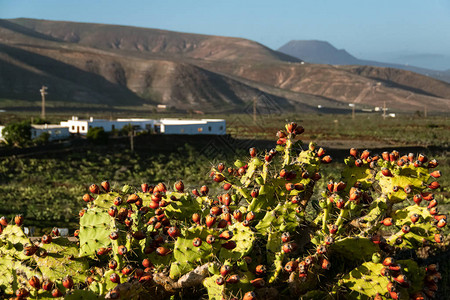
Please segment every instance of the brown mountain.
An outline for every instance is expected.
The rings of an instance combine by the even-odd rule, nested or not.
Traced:
[[[49,85],[49,100],[115,106],[132,106],[137,107],[162,103],[182,109],[190,109],[214,112],[239,111],[257,97],[270,100],[282,110],[295,111],[317,111],[320,104],[325,111],[348,109],[347,103],[361,103],[362,107],[382,106],[384,101],[389,108],[407,111],[422,110],[425,103],[430,111],[450,112],[450,84],[411,72],[387,68],[355,66],[335,66],[306,64],[295,58],[270,49],[258,43],[244,39],[181,33],[161,30],[111,25],[48,21],[29,19],[0,20],[0,98],[39,100],[38,88],[43,84]]]

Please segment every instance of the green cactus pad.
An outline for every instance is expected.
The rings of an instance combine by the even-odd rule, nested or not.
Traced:
[[[222,247],[219,253],[219,258],[221,261],[229,259],[236,261],[246,255],[252,250],[255,239],[255,234],[249,227],[245,227],[242,223],[236,223],[228,227],[228,230],[231,230],[233,233],[233,237],[229,240],[235,242],[236,246],[234,249],[230,250],[223,248]]]
[[[264,164],[259,158],[255,157],[251,159],[252,160],[248,163],[248,167],[245,174],[242,176],[241,180],[241,184],[246,187],[247,187],[250,185],[251,181],[251,179],[255,173],[258,167],[262,166]]]
[[[26,260],[31,258],[30,256],[26,256],[23,252],[25,244],[32,245],[31,241],[28,238],[23,231],[21,227],[11,224],[4,228],[2,233],[0,236],[0,240],[4,241],[5,245],[0,248],[0,254],[3,255],[5,254],[10,255],[20,260]]]
[[[214,276],[207,277],[203,282],[203,286],[207,289],[209,300],[221,300],[223,297],[225,289],[225,284],[223,285],[217,285],[216,280],[220,277],[222,277],[219,275],[212,275]]]
[[[390,169],[394,177],[383,176],[380,170],[376,176],[376,179],[378,179],[380,188],[381,188],[383,194],[387,195],[390,201],[397,203],[402,201],[406,199],[408,195],[405,193],[404,189],[407,185],[411,186],[413,190],[412,193],[413,194],[423,190],[424,186],[421,184],[427,182],[430,176],[427,169],[420,167],[417,168],[412,165],[401,167],[394,167]],[[393,192],[394,186],[398,187],[398,192]]]
[[[86,272],[89,266],[87,259],[78,257],[78,248],[76,244],[68,240],[67,238],[60,237],[55,239],[49,244],[41,244],[40,247],[48,252],[47,256],[43,258],[35,255],[36,262],[42,273],[52,281],[60,280],[67,275],[69,275],[73,277],[74,282],[84,283],[86,276]]]
[[[174,195],[177,199],[176,201],[168,200],[171,203],[165,207],[165,213],[169,219],[171,219],[190,222],[193,214],[196,213],[200,213],[202,210],[202,201],[201,197],[193,199],[188,193],[179,193],[173,192],[175,193],[168,193],[166,197],[170,200],[170,196]]]
[[[95,207],[102,208],[106,210],[110,207],[114,205],[114,199],[119,196],[121,196],[119,193],[115,192],[111,192],[107,193],[98,195],[96,199],[93,202],[93,203]],[[126,199],[122,199],[124,200],[124,203],[126,203]]]
[[[95,207],[87,210],[80,220],[80,230],[79,234],[80,244],[80,256],[89,256],[93,257],[96,255],[98,248],[107,248],[111,246],[111,240],[109,237],[110,233],[115,230],[115,220],[103,209]]]
[[[216,241],[211,245],[206,242],[206,237],[211,234],[214,234],[214,230],[206,228],[205,226],[195,226],[182,230],[175,243],[173,256],[177,263],[173,263],[171,267],[170,276],[173,279],[177,278],[182,275],[193,269],[196,264],[200,264],[210,260],[215,256],[220,249],[220,241],[216,235]],[[193,239],[199,237],[202,241],[201,246],[196,248],[193,244]]]
[[[266,234],[272,227],[274,231],[294,231],[298,224],[295,211],[296,205],[292,203],[288,202],[284,204],[279,203],[273,210],[267,211],[263,219],[255,226],[256,230],[262,234]]]
[[[417,263],[410,259],[408,260],[400,260],[396,262],[401,265],[403,273],[405,274],[408,279],[410,283],[410,287],[408,288],[408,292],[410,295],[420,291],[422,290],[424,284],[424,280],[426,272],[425,268],[421,267],[419,267]]]
[[[277,279],[283,268],[283,262],[285,254],[282,250],[282,242],[281,238],[282,234],[279,230],[268,234],[268,238],[266,246],[267,252],[266,257],[267,255],[267,261],[274,263],[269,266],[269,283],[273,283]]]
[[[275,204],[277,200],[274,196],[275,189],[271,186],[267,185],[262,185],[260,188],[258,197],[253,199],[248,208],[248,211],[252,211],[256,213],[258,213],[263,209],[267,209],[267,208],[275,206]]]
[[[354,185],[357,181],[361,183],[363,189],[368,189],[372,184],[374,180],[374,172],[369,168],[369,164],[364,164],[360,167],[357,167],[354,162],[355,160],[352,158],[348,158],[344,161],[347,166],[342,173],[342,180],[346,183],[346,187],[345,191],[348,192]]]
[[[104,299],[104,298],[99,296],[95,293],[91,291],[87,290],[80,290],[76,289],[78,290],[74,290],[66,294],[64,297],[65,300],[93,300]]]
[[[330,248],[332,251],[338,253],[347,259],[352,261],[357,260],[370,260],[373,254],[374,253],[379,251],[379,247],[375,244],[368,238],[356,236],[357,237],[349,237],[338,240],[333,243]]]
[[[378,293],[382,295],[386,293],[386,287],[389,281],[386,277],[380,275],[380,270],[384,267],[381,263],[377,264],[371,262],[367,262],[354,269],[349,273],[345,275],[341,282],[345,286],[353,292],[350,296],[355,299],[371,299]]]

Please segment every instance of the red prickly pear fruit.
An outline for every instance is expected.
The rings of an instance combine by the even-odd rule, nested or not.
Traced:
[[[128,275],[132,273],[133,269],[131,265],[128,265],[124,267],[121,271],[123,275]]]
[[[287,174],[288,173],[286,169],[281,169],[283,170],[280,170],[279,174],[280,178],[285,178]]]
[[[382,264],[385,266],[391,266],[395,264],[395,262],[394,258],[390,257],[386,257],[383,261]]]
[[[108,209],[108,213],[111,217],[115,217],[117,215],[118,211],[116,206],[112,206]]]
[[[430,201],[427,207],[429,209],[433,207],[437,206],[438,203],[437,200],[434,199]]]
[[[200,188],[200,192],[202,196],[206,196],[208,194],[209,190],[209,188],[205,185],[204,185]]]
[[[381,172],[384,176],[388,177],[392,177],[393,176],[391,172],[388,168],[383,167],[381,170]]]
[[[158,209],[160,205],[159,202],[151,200],[149,204],[149,206],[151,209],[155,209],[156,211],[157,207]]]
[[[80,230],[78,229],[74,231],[74,237],[78,237],[79,235]]]
[[[399,152],[395,150],[393,150],[389,155],[389,160],[392,162],[396,161],[399,157]]]
[[[385,277],[390,275],[389,270],[388,268],[382,268],[380,271],[381,276],[384,276]]]
[[[330,245],[334,243],[334,239],[330,236],[327,236],[325,239],[325,243],[326,245]]]
[[[389,292],[391,298],[395,300],[401,299],[400,298],[400,292]]]
[[[358,154],[358,150],[355,148],[351,148],[349,152],[351,153],[349,154],[355,158],[357,158]]]
[[[74,286],[74,283],[72,277],[69,275],[67,275],[67,276],[63,278],[62,283],[65,288],[70,289]]]
[[[210,214],[211,215],[206,216],[205,221],[206,226],[209,228],[211,228],[214,224],[216,220],[216,217]]]
[[[86,193],[87,194],[84,194],[82,198],[84,200],[82,201],[89,202],[90,202],[94,200],[94,199],[91,195]]]
[[[332,159],[330,155],[327,155],[323,157],[321,161],[323,161],[321,162],[327,164],[332,162]]]
[[[389,282],[387,285],[387,288],[388,292],[395,292],[396,290],[395,284],[393,282]]]
[[[440,184],[436,181],[432,182],[428,185],[428,188],[433,189],[438,189],[440,186]]]
[[[285,132],[280,130],[280,132],[279,130],[276,134],[276,137],[281,138],[286,138],[287,136]]]
[[[56,227],[55,226],[52,230],[52,234],[56,237],[58,237],[60,234],[59,229]]]
[[[159,192],[164,193],[168,190],[167,189],[164,183],[160,182],[161,183],[158,183],[155,187],[153,191],[155,192],[155,191]]]
[[[402,274],[398,275],[398,276],[394,278],[394,280],[403,286],[409,286],[407,278],[404,274]]]
[[[305,188],[304,184],[302,183],[295,183],[294,186],[295,189],[299,191],[303,191]]]
[[[411,215],[410,218],[412,223],[414,224],[419,220],[420,216],[416,213],[415,213]]]
[[[156,249],[156,253],[161,256],[165,256],[171,253],[172,251],[169,249],[165,247],[161,246]]]
[[[383,300],[382,296],[378,293],[374,296],[374,299],[372,300]]]
[[[242,211],[238,210],[235,210],[233,213],[233,217],[234,217],[236,221],[241,222],[243,217]]]
[[[229,183],[225,183],[223,186],[224,190],[228,190],[233,186]]]
[[[143,193],[145,193],[149,192],[149,185],[146,183],[142,183],[141,185],[141,189]]]
[[[17,297],[17,298],[22,299],[26,298],[29,294],[29,291],[25,288],[20,288],[16,290],[15,293]]]
[[[192,221],[197,224],[200,224],[200,218],[201,218],[199,214],[198,213],[194,213],[192,216]]]
[[[88,287],[89,286],[96,280],[92,277],[90,276],[88,276],[87,278],[86,276],[85,283]]]
[[[225,169],[225,165],[223,163],[219,163],[217,167],[217,169],[219,172],[223,172]]]
[[[242,223],[243,226],[247,227],[251,224],[250,223],[248,220],[244,220]]]
[[[282,139],[278,139],[276,143],[278,145],[285,145],[287,141],[287,139],[285,138],[280,138]]]
[[[248,291],[250,292],[246,292],[243,297],[242,300],[256,300],[257,298],[256,293],[252,291]],[[256,284],[260,285],[262,283],[254,283],[252,282],[258,280],[256,279],[250,282],[254,285],[254,286],[258,288],[259,287],[263,287],[264,285],[264,284],[261,286],[256,286]]]
[[[173,226],[171,227],[167,230],[168,235],[173,238],[175,238],[179,236],[180,235],[180,231],[177,227]]]
[[[382,157],[385,161],[389,161],[389,152],[386,152],[386,151],[382,153]]]
[[[286,129],[288,133],[294,133],[296,128],[297,128],[297,124],[294,122],[292,122],[286,125]]]
[[[101,186],[106,193],[109,193],[110,191],[110,183],[107,181],[103,181],[102,183],[101,181]]]
[[[291,240],[291,236],[289,232],[285,232],[281,235],[281,239],[283,243],[287,243]]]
[[[331,264],[327,259],[323,258],[321,265],[321,268],[325,270],[329,270],[331,266]]]
[[[236,242],[232,240],[231,240],[229,241],[228,241],[220,246],[222,246],[222,247],[228,250],[231,250],[235,248],[236,246]]]
[[[229,206],[231,203],[232,199],[230,194],[228,193],[224,194],[223,194],[221,198],[223,200],[221,200],[224,205]]]
[[[153,266],[153,265],[149,259],[148,258],[144,258],[146,259],[143,259],[142,264],[144,268],[152,268]]]
[[[52,238],[51,235],[43,235],[41,239],[42,243],[44,244],[48,244],[52,242]]]
[[[225,178],[222,174],[218,173],[217,172],[214,176],[213,181],[214,179],[214,181],[219,183],[225,180]]]
[[[379,222],[382,224],[386,226],[391,226],[393,223],[393,219],[388,217],[389,218],[386,218]]]
[[[265,286],[265,280],[262,278],[257,278],[250,281],[250,282],[253,286],[253,287],[257,288],[261,288]],[[255,298],[250,298],[253,299],[257,299]]]
[[[47,279],[42,282],[42,289],[46,291],[51,291],[53,289],[54,285],[55,284],[51,281]]]
[[[333,192],[335,184],[334,183],[331,179],[327,184],[327,188],[329,192]]]
[[[177,182],[176,182],[174,186],[177,191],[182,193],[183,191],[184,193],[184,184],[181,180]]]
[[[259,188],[254,188],[251,193],[252,198],[257,198],[259,194]]]
[[[222,209],[218,206],[213,206],[212,208],[211,206],[210,213],[212,215],[217,216],[221,214],[222,213]]]
[[[282,248],[283,252],[287,254],[292,252],[293,251],[293,247],[291,243],[286,243],[284,244],[283,244]]]
[[[410,185],[406,185],[404,188],[404,192],[407,194],[410,194],[412,191],[412,189]]]
[[[217,285],[223,285],[225,283],[225,279],[222,277],[218,277],[215,282],[216,282]]]
[[[428,160],[428,158],[423,154],[419,154],[418,156],[418,160],[422,163],[426,163]]]
[[[303,133],[304,132],[304,128],[301,126],[297,126],[295,129],[294,133],[297,135],[299,135]]]
[[[389,270],[392,271],[397,272],[401,271],[401,266],[397,264],[393,264],[393,265],[388,266]]]
[[[438,170],[431,172],[430,175],[431,176],[435,178],[437,178],[441,177],[441,172]]]
[[[222,265],[220,269],[220,274],[224,277],[230,273],[231,271],[231,266],[229,265]]]
[[[197,189],[193,189],[192,192],[193,195],[197,197],[200,197],[200,194]]]
[[[292,183],[287,183],[286,182],[285,187],[287,191],[291,191],[295,189],[295,185]]]
[[[421,193],[421,196],[423,200],[430,201],[434,199],[434,194],[427,192],[423,192],[425,193]]]
[[[436,159],[432,159],[434,160],[429,161],[427,167],[430,168],[434,168],[438,166],[439,165],[437,160]]]
[[[112,270],[115,270],[117,268],[118,264],[116,260],[112,259],[108,262],[108,268]]]
[[[413,166],[417,168],[422,166],[422,164],[419,160],[415,160],[417,161],[414,161],[413,165],[415,165]]]
[[[139,198],[140,197],[136,194],[132,194],[130,195],[129,195],[126,202],[129,204],[133,204],[133,203],[137,202],[137,201]]]
[[[334,224],[332,224],[329,229],[330,233],[331,234],[335,234],[337,232],[338,228],[338,226]]]
[[[215,241],[215,237],[212,235],[208,235],[206,238],[206,242],[209,244],[213,244]]]
[[[291,198],[291,203],[295,204],[299,204],[301,200],[301,197],[297,195],[293,196]]]
[[[444,228],[442,227],[446,226],[447,222],[446,219],[440,219],[436,225],[438,228]]]
[[[414,293],[411,297],[412,300],[425,300],[425,297],[423,293],[421,292],[418,292]]]
[[[95,194],[99,194],[100,192],[99,186],[95,184],[91,184],[93,185],[90,185],[89,190],[91,193]]]
[[[253,211],[249,211],[251,212],[248,212],[246,216],[246,220],[249,222],[253,221],[255,219],[256,215]]]
[[[357,167],[361,167],[363,165],[363,161],[360,159],[356,159],[355,162],[355,166]]]
[[[346,187],[346,183],[342,181],[338,182],[340,183],[334,183],[333,188],[333,192],[339,192],[345,189]]]
[[[231,214],[229,213],[223,213],[222,216],[223,220],[225,220],[229,226],[230,225],[232,224]]]
[[[142,240],[146,238],[146,237],[145,233],[141,230],[137,230],[132,233],[132,237],[137,240]]]
[[[341,209],[345,206],[345,203],[343,199],[339,198],[335,200],[335,203],[338,208]]]
[[[265,265],[259,265],[257,266],[256,266],[255,270],[255,274],[258,276],[262,276],[266,274],[267,269]]]
[[[122,245],[121,244],[118,248],[118,254],[121,255],[126,255],[128,251],[126,247]]]
[[[232,275],[226,280],[226,283],[233,284],[238,283],[240,281],[240,277],[236,274]]]
[[[317,156],[320,157],[324,155],[325,154],[325,150],[323,148],[319,148],[317,152]]]
[[[3,225],[1,226],[6,227],[8,225],[8,221],[7,221],[6,217],[2,216],[0,219],[0,225]]]
[[[127,217],[125,220],[125,224],[127,227],[131,227],[133,223],[133,219],[131,217]]]
[[[31,286],[36,289],[37,289],[37,290],[41,288],[41,284],[39,278],[37,276],[33,276],[29,279],[28,283],[29,281],[30,286]]]
[[[151,200],[156,202],[160,202],[162,198],[162,194],[158,191],[154,191],[151,197]]]
[[[367,159],[370,155],[370,151],[368,150],[364,150],[361,154],[360,158],[363,160],[367,160]]]
[[[110,281],[114,283],[120,283],[120,278],[118,274],[116,273],[112,273],[110,276]]]
[[[111,240],[117,240],[119,238],[119,234],[118,231],[115,231],[111,232],[109,236]]]
[[[437,206],[436,206],[434,207],[433,207],[429,209],[429,213],[432,215],[437,215],[439,212],[439,210]]]
[[[447,216],[442,214],[443,215],[435,215],[433,216],[435,220],[440,221],[438,220],[445,219],[446,221],[447,217]]]
[[[302,172],[301,177],[304,179],[308,179],[310,176],[309,172],[305,170],[305,171]],[[312,178],[314,180],[316,180],[314,176],[316,176],[314,175],[319,173],[315,173]]]
[[[54,288],[56,289],[53,289],[51,293],[54,298],[62,297],[63,295],[63,294],[58,288]]]
[[[227,230],[223,232],[219,235],[220,240],[221,239],[228,240],[232,238],[233,236],[233,232],[229,230]]]
[[[252,148],[249,149],[249,153],[251,157],[255,157],[257,154],[256,149],[252,147]]]
[[[197,237],[193,239],[193,246],[198,247],[200,247],[202,243],[202,240],[198,237]]]
[[[290,261],[287,263],[286,264],[284,268],[286,272],[290,273],[296,271],[296,270],[298,266],[298,261],[297,261],[293,260],[295,261]]]
[[[118,206],[122,204],[123,202],[122,198],[119,196],[117,197],[113,200],[114,205]]]
[[[420,204],[423,199],[421,195],[420,194],[416,194],[417,195],[414,195],[413,200],[417,205],[421,205]]]
[[[246,170],[246,168],[244,167],[240,167],[238,170],[238,174],[241,176],[243,176],[245,174]]]
[[[408,233],[409,233],[411,229],[410,226],[405,224],[406,225],[403,225],[401,229],[403,233],[407,234]]]
[[[106,248],[102,247],[97,250],[97,255],[102,256],[102,255],[106,255],[108,252],[109,254],[110,248]]]

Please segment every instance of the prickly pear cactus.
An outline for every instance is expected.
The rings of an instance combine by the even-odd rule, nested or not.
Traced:
[[[438,197],[433,192],[439,188],[437,162],[422,155],[409,154],[402,156],[396,151],[374,154],[367,150],[351,149],[340,178],[322,178],[322,165],[332,162],[332,158],[313,142],[306,146],[296,138],[305,130],[296,123],[290,123],[276,134],[277,140],[275,148],[259,153],[251,147],[248,158],[242,158],[229,165],[221,163],[212,168],[210,176],[214,185],[211,190],[220,192],[213,196],[206,184],[187,192],[182,181],[177,181],[172,188],[160,182],[154,186],[143,183],[140,190],[127,185],[120,190],[112,190],[108,182],[90,185],[88,193],[83,196],[86,206],[80,213],[80,228],[72,238],[61,238],[56,230],[33,242],[22,231],[23,218],[19,215],[13,220],[0,219],[0,291],[7,297],[46,299],[55,297],[69,299],[167,299],[171,297],[222,299],[276,299],[280,297],[301,299],[421,299],[434,296],[441,276],[437,265],[421,266],[412,258],[400,260],[407,249],[410,257],[447,247],[446,214],[438,209]]]

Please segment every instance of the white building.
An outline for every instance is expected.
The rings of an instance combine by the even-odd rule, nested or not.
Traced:
[[[3,133],[2,132],[5,126],[0,125],[0,141],[5,141],[3,137]]]
[[[148,130],[152,129],[155,122],[155,120],[149,119],[125,119],[111,120],[95,119],[91,117],[90,119],[78,119],[78,117],[72,117],[72,119],[67,121],[62,121],[60,124],[69,128],[69,133],[77,133],[85,135],[90,128],[99,127],[103,128],[105,132],[110,132],[114,130],[120,130],[126,126],[130,125],[134,126],[136,130]]]
[[[49,141],[61,140],[69,138],[70,136],[69,128],[65,126],[59,125],[48,124],[44,124],[42,125],[31,125],[31,138],[34,139],[38,138],[40,136],[44,133],[48,133],[49,135]]]
[[[210,135],[226,135],[226,124],[224,119],[204,119],[196,120],[174,119],[161,119],[155,125],[155,130],[157,133],[168,134],[174,134],[197,135],[201,134]]]

